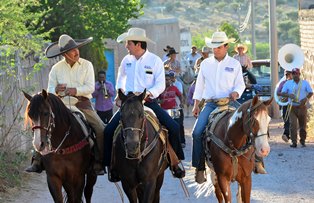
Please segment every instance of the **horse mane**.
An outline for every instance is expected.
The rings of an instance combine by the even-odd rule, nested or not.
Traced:
[[[46,102],[48,102],[51,107],[51,109],[54,113],[54,114],[58,116],[58,121],[63,122],[69,122],[70,120],[75,119],[72,114],[70,110],[66,107],[60,98],[53,94],[48,92],[47,101],[44,97],[41,93],[34,95],[31,100],[31,101],[28,102],[25,113],[25,119],[24,123],[25,125],[30,124],[31,120],[30,118],[35,118],[39,117],[40,112],[38,110],[40,107],[42,105]]]

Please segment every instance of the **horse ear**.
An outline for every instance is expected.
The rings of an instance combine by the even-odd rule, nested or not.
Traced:
[[[32,97],[33,96],[31,96],[22,90],[23,93],[25,97],[28,101],[31,101]]]
[[[263,102],[265,106],[266,105],[267,106],[271,104],[273,100],[273,97],[272,97],[268,100]]]
[[[258,103],[258,99],[259,100],[257,95],[255,95],[254,98],[253,98],[251,103],[253,104],[250,106],[254,106]]]
[[[124,94],[121,89],[118,89],[118,96],[121,100],[122,102],[126,100],[126,96]]]
[[[42,89],[42,95],[46,100],[48,96],[48,95],[47,91],[44,89]]]
[[[143,92],[143,93],[140,94],[139,97],[141,100],[142,102],[146,97],[146,87]]]

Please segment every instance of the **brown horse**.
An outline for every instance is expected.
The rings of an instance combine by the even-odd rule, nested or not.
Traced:
[[[137,96],[130,92],[126,97],[119,89],[119,97],[122,101],[120,110],[121,116],[121,125],[119,133],[114,142],[112,161],[111,165],[117,172],[120,175],[123,189],[131,203],[144,202],[150,203],[152,202],[156,203],[160,201],[160,190],[162,186],[164,177],[164,170],[166,169],[167,165],[166,143],[160,139],[161,134],[165,133],[156,119],[155,117],[153,123],[144,110],[143,101],[146,94],[146,91]]]
[[[260,101],[256,95],[254,98],[242,104],[237,110],[227,112],[217,123],[215,128],[207,127],[206,132],[206,138],[207,142],[205,147],[209,152],[211,161],[216,177],[213,181],[216,197],[219,202],[231,202],[231,192],[230,185],[231,181],[238,181],[238,201],[246,203],[250,202],[251,189],[252,183],[251,175],[254,165],[254,153],[258,156],[263,157],[267,156],[270,151],[270,147],[268,141],[268,126],[271,119],[268,114],[267,106],[271,103],[272,99],[265,101]]]
[[[33,140],[33,144],[36,151],[42,154],[42,162],[46,171],[49,190],[53,198],[54,202],[60,203],[64,202],[62,191],[62,186],[66,194],[66,201],[72,203],[78,203],[82,202],[82,195],[84,190],[85,199],[87,203],[90,203],[94,185],[97,179],[96,173],[92,170],[93,162],[91,149],[88,141],[79,123],[72,113],[56,95],[49,94],[43,89],[42,93],[31,96],[24,92],[24,95],[29,101],[25,114],[25,123],[31,122],[34,135]]]

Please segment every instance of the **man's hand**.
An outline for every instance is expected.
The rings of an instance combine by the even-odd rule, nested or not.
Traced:
[[[230,100],[232,101],[236,101],[237,98],[238,100],[239,94],[236,92],[231,92],[229,96]]]
[[[59,96],[64,96],[65,94],[65,89],[66,91],[67,84],[57,84],[57,85],[55,89],[56,94],[61,95]]]
[[[65,94],[69,96],[75,96],[77,92],[76,88],[68,88],[65,90]]]

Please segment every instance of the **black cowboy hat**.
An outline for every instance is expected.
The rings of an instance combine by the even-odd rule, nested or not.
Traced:
[[[169,56],[173,54],[178,54],[178,51],[177,53],[173,47],[172,50],[171,48],[166,56]]]
[[[90,37],[86,39],[77,39],[73,40],[69,35],[64,34],[59,37],[59,41],[58,42],[54,42],[47,47],[45,51],[45,54],[47,58],[52,58],[60,55],[72,49],[81,47],[91,42],[93,39],[94,38]]]
[[[167,44],[166,48],[162,49],[166,52],[167,52],[171,49],[173,49],[173,47],[172,47],[168,45]]]

